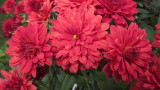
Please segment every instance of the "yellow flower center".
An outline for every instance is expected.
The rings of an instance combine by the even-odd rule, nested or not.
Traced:
[[[77,37],[77,35],[74,35],[73,37],[74,41]]]

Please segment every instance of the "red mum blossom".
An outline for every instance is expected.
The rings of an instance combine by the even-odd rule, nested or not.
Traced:
[[[83,5],[83,6],[87,6],[92,5],[94,6],[98,4],[97,0],[54,0],[54,2],[55,8],[54,6],[53,11],[60,11],[60,13],[62,13],[69,8],[72,9],[76,10],[77,9]]]
[[[149,63],[149,67],[150,66],[148,70],[144,73],[144,76],[140,78],[134,83],[130,89],[131,90],[160,90],[160,76],[159,78],[160,74],[160,59],[159,59],[156,57],[155,56],[153,62]]]
[[[35,90],[38,88],[36,86],[32,84],[32,81],[29,81],[30,77],[25,76],[27,75],[21,74],[21,76],[19,76],[19,73],[15,70],[16,71],[12,70],[11,73],[7,72],[8,71],[1,70],[1,74],[7,79],[5,80],[4,80],[0,78],[0,89],[3,90]]]
[[[12,20],[13,24],[14,22],[13,27],[20,27],[18,26],[22,25],[22,21],[25,19],[19,15],[16,15],[13,17],[9,19]]]
[[[105,56],[109,62],[104,66],[103,71],[108,73],[107,77],[110,78],[116,76],[116,81],[118,81],[122,79],[127,83],[131,82],[133,80],[131,79],[136,79],[142,75],[146,69],[148,65],[148,62],[150,62],[151,55],[151,51],[152,49],[148,39],[146,39],[146,34],[145,30],[141,30],[135,23],[132,23],[129,27],[127,31],[127,29],[120,26],[114,27],[116,26],[111,26],[110,29],[111,35],[108,35],[107,42],[108,42],[108,46],[106,47],[106,51]]]
[[[0,8],[0,13],[5,13],[5,12],[4,8]]]
[[[24,4],[24,11],[28,14],[30,14],[32,11],[37,12],[38,12],[41,7],[41,2],[37,0],[23,0]]]
[[[68,69],[69,69],[71,73],[76,73],[80,68],[80,70],[91,69],[97,68],[102,58],[102,55],[100,49],[105,46],[105,38],[107,34],[107,30],[109,26],[107,23],[101,23],[101,21],[102,17],[99,15],[95,16],[94,13],[95,8],[89,8],[89,9],[85,11],[81,11],[81,9],[79,12],[73,11],[71,9],[65,12],[64,15],[59,15],[57,20],[52,20],[52,23],[54,26],[55,27],[51,28],[50,44],[52,45],[52,49],[55,54],[56,58],[55,61],[58,66],[62,66],[62,67],[64,71]]]
[[[15,4],[16,4],[15,0],[7,0],[6,2],[5,0],[3,7],[7,12],[11,14],[14,10]]]
[[[19,1],[16,7],[15,12],[17,14],[23,14],[24,12],[24,8],[23,1]]]
[[[128,19],[129,20],[133,21],[134,19],[135,18],[131,15],[138,13],[138,10],[136,9],[137,3],[132,0],[98,0],[100,4],[97,7],[96,14],[100,15],[104,16],[103,17],[102,21],[105,22],[110,23],[113,19],[117,25],[121,25],[125,27],[128,27],[128,25],[124,18],[124,17]]]
[[[43,22],[42,21],[48,22],[48,17],[50,17],[50,13],[52,9],[52,2],[49,1],[51,0],[46,0],[46,2],[44,2],[42,8],[37,12],[33,12],[29,15],[28,20],[29,21]]]
[[[17,15],[13,17],[8,20],[6,20],[2,26],[3,28],[3,36],[6,38],[10,38],[12,34],[13,32],[14,34],[14,32],[17,28],[18,27],[21,25],[24,18],[19,15]]]
[[[10,38],[12,34],[16,29],[14,26],[14,22],[11,20],[7,20],[3,23],[2,28],[3,26],[3,36],[6,38]]]
[[[9,47],[6,52],[8,55],[12,55],[12,57],[9,62],[10,66],[14,66],[14,67],[20,64],[19,68],[20,72],[25,73],[30,75],[31,73],[34,78],[36,75],[36,70],[37,64],[41,64],[39,65],[44,66],[44,64],[51,65],[52,65],[52,62],[50,58],[48,58],[52,56],[52,52],[50,50],[50,46],[47,44],[46,44],[48,40],[48,37],[46,37],[47,33],[47,29],[45,24],[29,23],[27,27],[27,28],[22,26],[17,30],[14,32],[14,36],[8,41]]]
[[[160,23],[156,25],[156,28],[159,29],[158,32],[155,37],[154,41],[152,43],[153,46],[157,48],[160,48]]]

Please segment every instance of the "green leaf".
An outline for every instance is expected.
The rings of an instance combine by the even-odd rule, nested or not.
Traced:
[[[66,74],[62,69],[58,69],[56,72],[58,80],[59,80],[62,84],[65,78]]]
[[[49,73],[47,74],[46,75],[42,80],[42,82],[46,84],[48,87],[49,82],[51,78],[49,75]]]
[[[157,24],[157,17],[153,16],[152,16],[150,20],[151,25],[154,26]]]
[[[143,4],[141,2],[137,2],[137,5],[141,7],[143,7]]]
[[[114,78],[109,79],[105,76],[107,76],[106,73],[95,70],[93,70],[90,74],[90,79],[91,79],[95,80],[93,85],[92,85],[94,89],[95,87],[95,90],[97,89],[98,90],[127,90],[125,89],[129,86],[122,81],[118,82],[117,81],[116,83]],[[96,87],[97,84],[98,87]]]
[[[149,15],[147,14],[142,14],[138,16],[138,19],[145,19],[149,17]]]
[[[146,8],[147,9],[151,9],[149,5],[147,4],[149,3],[143,2],[143,4]]]
[[[141,8],[136,8],[138,9],[138,13],[144,13],[142,14],[146,13],[150,13],[146,10]]]
[[[76,79],[74,76],[66,75],[66,76],[63,83],[61,90],[71,90],[72,86],[73,86]]]
[[[100,89],[101,90],[113,90],[113,88],[114,88],[112,84],[114,82],[110,79],[107,79],[106,74],[102,72],[97,72],[99,71],[94,70],[90,75],[91,78],[89,79],[95,80],[97,84],[97,85]],[[93,88],[95,88],[94,86]]]
[[[151,27],[153,26],[151,26],[146,23],[142,21],[140,21],[141,25],[141,27],[145,29],[147,34],[147,37],[145,37],[151,41],[149,42],[152,42],[154,38],[155,34],[155,32],[153,28]]]
[[[79,89],[80,90],[84,89],[84,87],[87,87],[87,84],[85,79],[84,76],[80,76],[79,74],[78,78],[77,78],[75,83],[76,83]]]
[[[159,13],[158,22],[159,24],[160,22],[160,15]]]
[[[49,89],[51,90],[61,90],[62,86],[62,83],[58,81],[56,81],[56,84],[54,88],[55,89],[51,88]]]
[[[45,85],[47,84],[45,84],[41,81],[36,81],[35,85],[36,84],[38,86],[38,90],[48,90],[48,87]]]
[[[153,12],[159,12],[160,6],[160,0],[154,0],[149,4],[151,5],[149,5]]]
[[[5,56],[5,52],[2,50],[0,50],[0,57],[1,57]]]

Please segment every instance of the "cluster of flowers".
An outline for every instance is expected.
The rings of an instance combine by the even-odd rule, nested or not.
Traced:
[[[9,62],[9,65],[15,67],[19,66],[18,70],[16,69],[11,71],[11,73],[2,70],[1,73],[7,80],[0,79],[0,88],[3,90],[7,89],[20,90],[18,89],[27,90],[35,90],[36,88],[30,80],[34,78],[33,82],[34,81],[43,78],[48,71],[48,66],[52,66],[52,61],[49,57],[53,57],[53,59],[57,65],[57,66],[61,66],[64,71],[68,70],[72,73],[75,73],[79,70],[89,70],[96,69],[99,65],[99,63],[102,63],[103,55],[108,63],[103,67],[103,71],[108,73],[107,76],[109,78],[115,77],[117,81],[124,80],[124,82],[129,83],[134,79],[138,80],[137,81],[132,88],[151,88],[151,89],[160,88],[160,80],[158,76],[160,74],[159,63],[159,59],[153,54],[152,49],[152,45],[155,47],[160,48],[160,31],[157,34],[155,39],[152,44],[146,39],[146,34],[145,30],[138,27],[136,23],[131,23],[129,26],[124,18],[133,21],[134,19],[133,14],[137,14],[138,10],[136,9],[137,3],[132,0],[21,0],[16,4],[15,0],[7,0],[4,4],[3,9],[9,14],[16,15],[3,23],[4,37],[10,38],[8,41],[9,47],[5,53],[12,56]],[[57,19],[49,20],[52,11],[59,13]],[[28,17],[27,21],[29,22],[27,27],[22,26],[23,22],[27,20],[21,16],[25,13]],[[53,27],[49,28],[50,33],[47,32],[47,27],[50,22],[52,23]],[[112,22],[115,22],[116,25],[108,25]],[[106,31],[110,26],[110,33]],[[156,27],[160,29],[160,23]],[[19,73],[22,75],[19,78]]]

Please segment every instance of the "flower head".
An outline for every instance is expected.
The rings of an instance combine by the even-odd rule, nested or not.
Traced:
[[[28,18],[30,18],[27,20],[31,21],[36,22],[34,21],[38,22],[42,22],[43,21],[48,22],[48,17],[50,17],[50,13],[52,9],[52,2],[49,1],[51,0],[46,0],[43,4],[42,8],[37,12],[31,12],[31,13]]]
[[[89,8],[89,9],[85,11],[81,10],[79,12],[73,11],[70,9],[65,11],[64,15],[59,15],[57,20],[52,20],[53,28],[51,28],[50,40],[50,44],[52,47],[52,51],[53,51],[56,58],[55,57],[55,61],[58,66],[62,66],[63,70],[67,70],[69,69],[71,73],[76,73],[80,68],[80,70],[91,69],[97,68],[102,58],[101,49],[106,45],[105,42],[105,38],[107,34],[107,30],[109,26],[107,23],[101,23],[101,21],[102,17],[99,15],[95,16],[94,13],[95,8]]]
[[[128,25],[124,18],[124,17],[128,19],[129,20],[133,21],[134,19],[135,18],[131,15],[138,13],[138,10],[136,9],[137,3],[132,0],[98,0],[100,4],[97,7],[96,14],[100,15],[104,16],[103,17],[102,21],[105,22],[110,23],[113,19],[117,25],[121,25],[122,26],[127,27]]]
[[[26,14],[30,14],[32,11],[37,12],[38,12],[41,7],[41,2],[37,0],[23,0],[24,4],[24,12],[25,10]]]
[[[104,72],[108,72],[108,78],[110,78],[114,76],[116,76],[116,81],[118,81],[122,79],[127,83],[131,82],[133,80],[131,79],[136,79],[143,75],[143,74],[147,67],[149,62],[152,60],[150,60],[151,56],[151,46],[149,42],[150,41],[146,39],[146,34],[145,30],[141,30],[135,23],[132,23],[129,27],[127,31],[127,29],[120,26],[111,26],[110,29],[111,35],[108,35],[107,40],[108,44],[109,45],[105,48],[106,52],[104,56],[108,59],[106,60],[110,62],[106,64],[103,69]]]
[[[60,11],[58,12],[63,14],[63,12],[69,8],[70,9],[78,10],[76,9],[80,8],[78,7],[85,6],[86,9],[89,5],[90,5],[94,6],[98,4],[97,0],[54,0],[54,2],[55,8],[54,6],[53,11]]]
[[[158,32],[155,37],[154,41],[152,43],[153,46],[157,48],[160,48],[160,23],[156,25],[156,28],[159,29]]]
[[[9,19],[12,20],[13,24],[14,22],[13,27],[18,27],[22,25],[22,21],[25,19],[23,17],[19,15],[16,15],[13,17]]]
[[[51,65],[52,65],[52,62],[49,57],[53,56],[52,55],[52,52],[50,50],[50,46],[47,44],[46,44],[48,40],[47,33],[47,29],[45,24],[44,23],[40,24],[34,23],[29,23],[27,27],[27,28],[22,26],[18,28],[19,29],[14,32],[14,36],[8,41],[9,47],[6,52],[7,54],[12,56],[12,57],[9,62],[10,65],[15,67],[19,64],[20,64],[19,68],[20,72],[28,74],[32,74],[33,77],[37,76],[36,75],[36,70],[37,64],[44,66],[44,64]]]
[[[5,13],[5,12],[4,8],[0,8],[0,13]]]
[[[27,75],[21,74],[21,76],[19,76],[19,74],[17,70],[11,70],[11,72],[10,73],[6,71],[2,70],[1,69],[1,73],[5,78],[7,80],[4,80],[0,78],[0,89],[3,90],[35,90],[38,88],[36,86],[32,84],[32,81],[29,81],[30,77],[25,76]]]
[[[153,60],[150,64],[149,62],[149,69],[144,73],[143,77],[142,77],[138,79],[137,80],[132,86],[130,89],[131,90],[159,90],[160,88],[160,76],[159,78],[160,74],[160,66],[159,68],[160,64],[160,59],[156,56],[154,56]]]
[[[3,24],[2,26],[3,28],[3,36],[6,38],[10,38],[12,34],[16,29],[14,26],[14,22],[13,21],[9,19],[10,20],[6,20]]]
[[[16,7],[15,12],[17,14],[23,14],[24,12],[24,8],[23,1],[19,1]]]
[[[21,25],[24,18],[19,15],[15,15],[14,17],[10,18],[10,19],[5,21],[2,26],[3,28],[3,35],[5,38],[9,38],[13,35],[11,34],[14,33],[14,32],[17,28],[18,27]]]
[[[3,8],[10,14],[14,11],[15,4],[16,4],[15,0],[8,0],[4,2]]]

